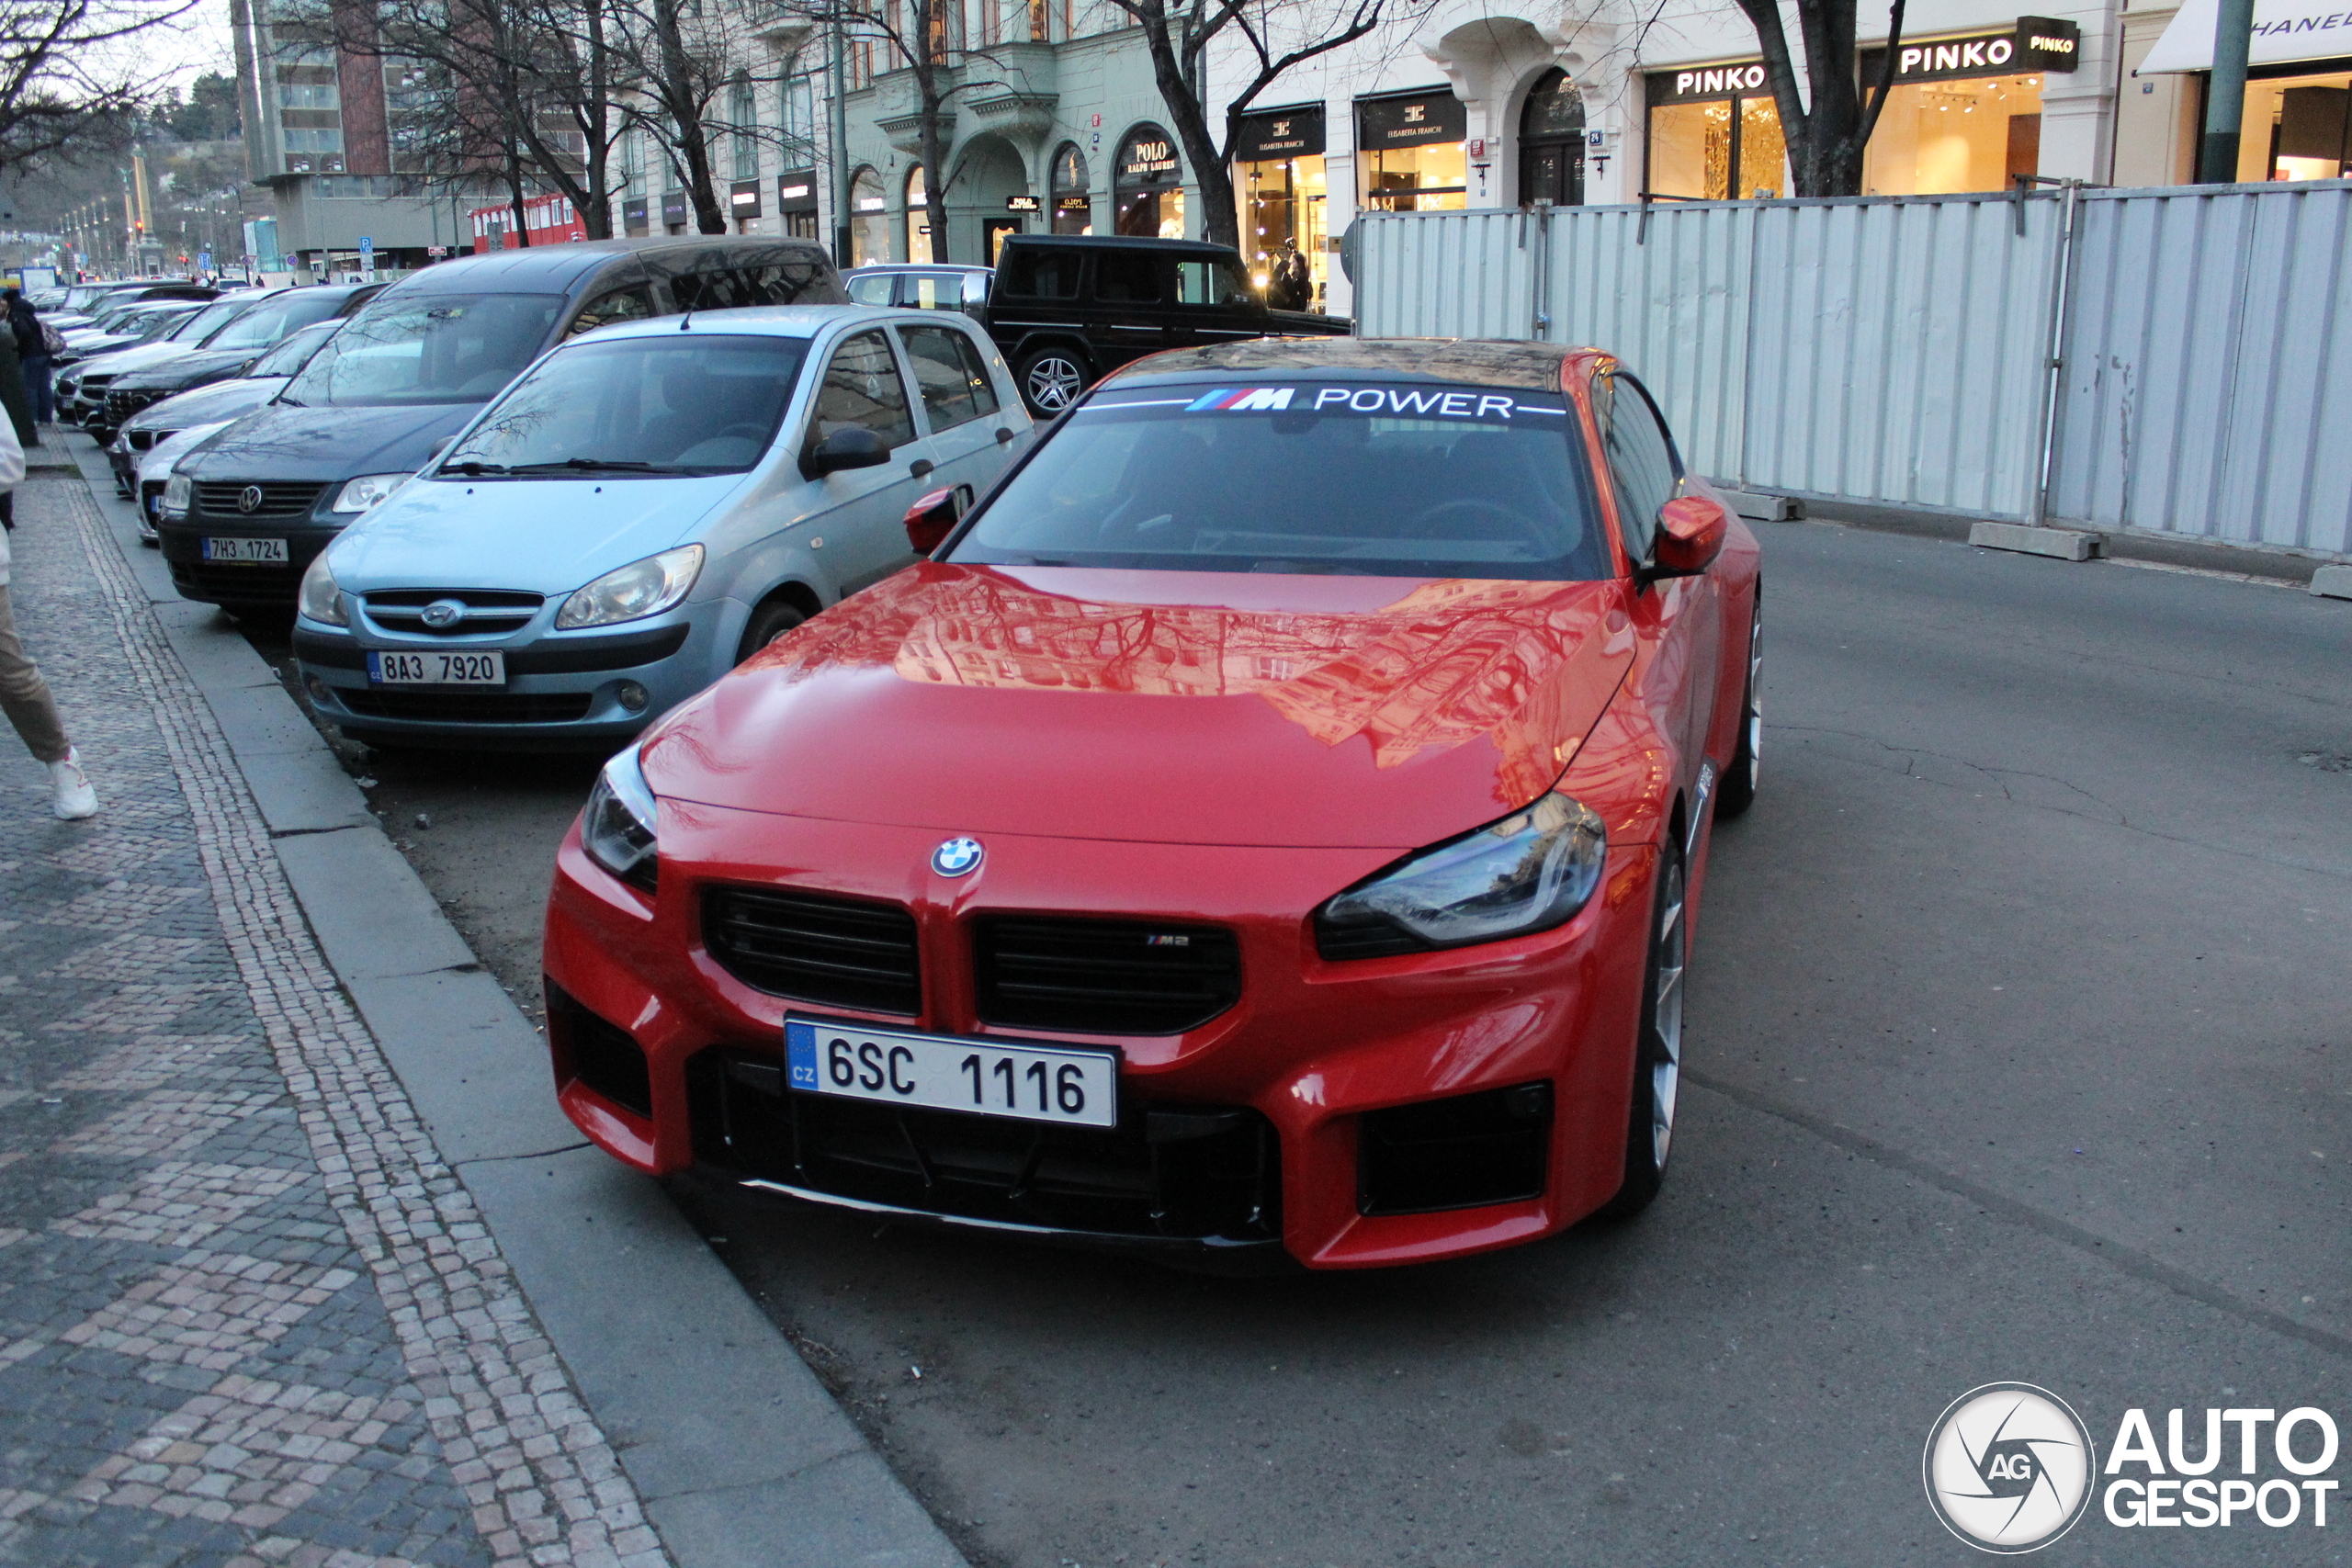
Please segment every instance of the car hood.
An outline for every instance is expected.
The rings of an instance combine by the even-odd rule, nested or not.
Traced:
[[[141,361],[118,372],[115,386],[119,389],[158,386],[175,387],[190,385],[202,378],[225,374],[258,357],[266,349],[253,349],[182,351],[160,362]],[[136,354],[143,351],[128,351],[122,357],[126,363]]]
[[[125,422],[125,429],[182,429],[195,423],[230,420],[266,404],[286,383],[286,377],[236,379],[205,386],[159,400]]]
[[[1634,649],[1621,584],[1005,569],[923,562],[814,619],[676,711],[645,745],[642,764],[656,794],[719,807],[936,829],[1200,844],[1412,848],[1464,832],[1532,801],[1554,784],[1620,683]]]
[[[614,480],[610,479],[431,480],[407,486],[345,533],[333,547],[331,566],[341,587],[358,592],[409,586],[498,588],[555,594],[568,592],[604,573],[671,547],[747,480],[744,474]]]
[[[188,471],[198,479],[257,479],[328,482],[370,473],[412,472],[424,466],[435,440],[462,427],[479,410],[478,404],[432,404],[381,407],[318,407],[272,404],[242,423],[238,430],[191,460]]]
[[[170,438],[158,443],[146,453],[137,455],[136,469],[141,482],[166,478],[179,458],[226,426],[226,421],[193,424],[177,431]]]
[[[147,344],[115,350],[93,356],[82,368],[85,373],[92,369],[119,376],[128,372],[144,369],[183,357],[190,352],[187,347],[175,344]]]

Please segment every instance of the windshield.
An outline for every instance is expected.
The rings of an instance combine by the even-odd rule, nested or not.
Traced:
[[[806,353],[807,343],[796,338],[667,334],[605,342],[584,341],[551,355],[517,384],[442,460],[443,474],[565,470],[602,473],[717,473],[747,470],[768,450]]]
[[[343,324],[338,321],[330,320],[313,324],[291,334],[254,363],[247,374],[251,377],[292,377]]]
[[[203,345],[209,350],[256,349],[275,343],[290,332],[333,315],[349,297],[338,290],[306,288],[293,289],[260,299],[218,332]]]
[[[1081,404],[989,502],[948,558],[962,562],[1242,572],[1295,572],[1577,581],[1612,574],[1594,493],[1571,415],[1557,394],[1430,382],[1124,389]]]
[[[309,406],[371,406],[480,402],[496,394],[539,352],[564,306],[560,296],[531,294],[444,295],[422,294],[379,300],[352,320],[291,383],[279,400]]]
[[[158,310],[135,315],[128,319],[119,331],[139,334],[141,343],[166,339],[192,310]]]
[[[250,310],[254,302],[252,299],[232,299],[220,300],[195,310],[183,319],[170,335],[170,340],[192,345],[199,344],[228,322]]]

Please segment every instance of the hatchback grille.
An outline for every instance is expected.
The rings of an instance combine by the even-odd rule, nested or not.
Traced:
[[[1197,1027],[1233,1007],[1242,990],[1237,942],[1232,932],[1216,928],[1075,919],[998,916],[978,921],[974,942],[978,1015],[991,1025],[1099,1033],[1170,1034]]]
[[[707,1165],[815,1191],[932,1213],[1104,1235],[1266,1242],[1281,1235],[1279,1141],[1271,1122],[1250,1109],[1148,1104],[1125,1093],[1116,1128],[1091,1128],[1025,1122],[792,1092],[784,1088],[778,1058],[715,1049],[696,1055],[686,1066],[695,1156]]]
[[[572,723],[585,717],[594,699],[594,693],[557,693],[535,694],[414,691],[372,688],[337,688],[335,694],[349,711],[358,716],[448,723]]]
[[[368,593],[364,601],[367,616],[387,631],[426,636],[493,635],[510,633],[527,624],[544,602],[542,594],[526,592],[465,589],[461,590],[390,590]],[[465,614],[453,624],[438,626],[426,624],[423,612],[427,605],[447,601],[463,604]]]
[[[198,483],[194,487],[194,512],[212,516],[269,518],[308,515],[325,487],[316,484],[263,483],[256,485],[232,481]],[[251,512],[244,511],[241,503],[243,492],[250,488],[260,491],[259,503]]]
[[[920,1010],[920,970],[916,925],[910,914],[900,907],[789,891],[720,886],[707,890],[704,905],[704,938],[711,955],[731,975],[761,991],[793,998],[910,1017]]]

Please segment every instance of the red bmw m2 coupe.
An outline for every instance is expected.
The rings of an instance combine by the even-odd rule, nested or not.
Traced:
[[[561,852],[544,944],[550,1039],[562,1108],[601,1147],[648,1173],[688,1168],[817,1204],[1211,1264],[1372,1268],[1528,1243],[1597,1213],[1634,1213],[1659,1190],[1674,1128],[1687,960],[1713,821],[1750,805],[1760,739],[1758,542],[1679,457],[1653,398],[1607,354],[1522,344],[1317,339],[1159,355],[1099,383],[968,513],[940,491],[906,517],[922,559],[783,637],[614,757]]]

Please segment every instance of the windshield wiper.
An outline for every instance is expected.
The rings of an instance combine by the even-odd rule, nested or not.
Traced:
[[[557,462],[544,462],[517,465],[509,471],[519,473],[559,470],[594,471],[618,471],[653,473],[670,473],[684,471],[673,466],[637,461],[578,457],[572,457]]]
[[[456,471],[470,477],[479,477],[485,474],[503,474],[514,471],[505,465],[468,459],[452,463],[445,462],[442,466],[443,471]]]

